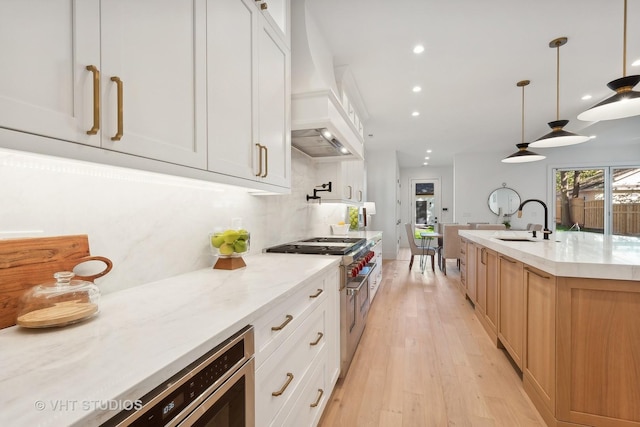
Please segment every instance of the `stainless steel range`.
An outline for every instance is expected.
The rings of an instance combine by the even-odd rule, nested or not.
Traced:
[[[346,375],[361,337],[364,330],[369,309],[369,275],[376,265],[370,261],[375,257],[366,239],[360,238],[324,237],[316,237],[268,248],[265,252],[301,254],[321,254],[341,257],[340,271],[340,316],[341,336],[340,340],[341,356],[341,368],[340,379]]]

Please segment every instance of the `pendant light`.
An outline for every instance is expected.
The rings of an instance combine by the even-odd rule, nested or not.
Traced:
[[[640,82],[640,75],[626,76],[626,47],[627,41],[626,37],[627,29],[627,0],[624,0],[624,19],[623,42],[623,64],[622,77],[612,81],[606,85],[611,89],[617,93],[585,111],[576,117],[580,120],[588,121],[611,120],[640,115],[640,92],[633,91],[632,88]]]
[[[524,109],[525,105],[524,96],[524,88],[531,82],[528,80],[522,80],[517,83],[517,86],[522,88],[522,108],[521,143],[516,144],[518,151],[503,159],[502,162],[507,163],[520,163],[538,161],[546,158],[547,157],[527,150],[529,144],[524,142]]]
[[[559,69],[560,57],[559,48],[568,42],[566,37],[561,37],[550,41],[549,47],[557,49],[557,70],[556,81],[557,85],[556,108],[556,120],[548,123],[552,130],[551,132],[541,137],[529,145],[532,147],[558,147],[572,145],[582,143],[588,141],[589,137],[575,134],[564,130],[563,127],[567,125],[569,120],[559,120],[559,78],[560,74]]]

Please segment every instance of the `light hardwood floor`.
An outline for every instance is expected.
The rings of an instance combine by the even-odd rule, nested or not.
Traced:
[[[448,275],[444,276],[437,268],[435,273],[428,269],[422,275],[417,260],[409,272],[409,251],[401,251],[399,260],[384,262],[382,284],[371,308],[364,333],[346,378],[339,381],[320,422],[320,427],[388,426],[392,427],[491,426],[546,426],[523,389],[521,379],[502,350],[493,345],[475,316],[473,308],[458,290],[459,273],[453,261],[449,261]]]

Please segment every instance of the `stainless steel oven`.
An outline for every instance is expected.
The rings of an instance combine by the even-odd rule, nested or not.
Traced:
[[[247,427],[255,427],[255,395],[254,335],[253,327],[247,326],[163,383],[140,399],[142,403],[141,408],[122,412],[102,425],[104,426],[150,426]]]

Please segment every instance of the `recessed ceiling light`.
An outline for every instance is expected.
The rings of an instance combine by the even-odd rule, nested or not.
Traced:
[[[324,130],[322,133],[325,138],[329,139],[333,136],[332,135],[328,130]]]
[[[429,160],[431,158],[427,156],[428,157],[423,158],[426,160]]]
[[[640,66],[640,59],[636,60],[630,65],[635,66]]]
[[[433,151],[431,149],[427,149],[426,151],[427,153],[431,153]]]
[[[580,99],[584,100],[588,100],[592,98],[592,95],[586,94],[588,95],[585,95]]]
[[[428,165],[428,162],[424,162],[423,165]]]
[[[420,45],[416,45],[413,50],[413,51],[415,54],[419,54],[423,52],[424,52],[425,49],[424,46]]]
[[[412,89],[413,92],[418,93],[416,92],[421,92],[422,88],[419,86],[414,86]]]
[[[415,112],[412,112],[412,116],[416,117],[420,115],[421,114],[417,111],[413,111]]]

